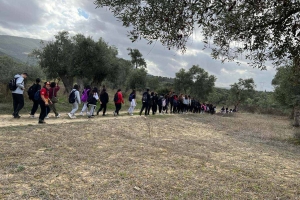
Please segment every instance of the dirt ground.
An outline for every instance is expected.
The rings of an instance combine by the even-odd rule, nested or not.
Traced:
[[[89,120],[85,117],[70,120],[65,113],[61,119],[50,118],[45,125],[37,125],[37,119],[22,118],[16,121],[10,116],[0,115],[0,199],[175,199],[300,199],[300,147],[294,143],[293,136],[294,131],[289,122],[286,118],[263,115],[245,114],[238,114],[228,117],[195,114],[141,117],[137,116],[99,117]]]

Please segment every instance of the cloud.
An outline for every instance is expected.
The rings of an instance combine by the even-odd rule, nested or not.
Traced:
[[[142,39],[132,43],[127,36],[129,29],[122,26],[122,22],[118,21],[107,8],[96,8],[91,0],[14,0],[0,0],[0,34],[11,35],[25,37],[48,40],[53,40],[55,35],[60,31],[65,30],[74,35],[78,33],[93,37],[96,41],[101,37],[111,45],[117,46],[119,52],[119,56],[129,60],[127,48],[136,48],[140,50],[147,62],[149,74],[162,76],[175,77],[175,73],[181,68],[187,69],[194,65],[198,65],[217,77],[216,86],[223,87],[228,87],[240,78],[254,78],[255,82],[259,83],[264,81],[264,87],[259,89],[274,90],[270,83],[276,71],[269,63],[266,71],[261,71],[258,69],[254,69],[248,66],[246,61],[242,60],[240,66],[233,62],[227,62],[222,64],[220,60],[216,60],[212,59],[210,49],[204,49],[203,39],[200,29],[196,28],[187,45],[187,51],[183,54],[175,49],[168,50],[158,41],[149,45],[146,40]]]

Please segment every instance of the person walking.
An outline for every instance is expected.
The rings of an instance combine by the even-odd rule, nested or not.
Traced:
[[[114,112],[113,111],[114,116],[119,115],[119,111],[121,110],[122,104],[124,104],[124,101],[123,96],[121,90],[122,89],[118,89],[114,97],[115,107],[116,108]]]
[[[109,97],[108,93],[107,93],[105,88],[103,88],[100,94],[100,107],[98,111],[97,110],[97,115],[99,115],[99,111],[100,113],[103,109],[103,115],[101,116],[105,116],[107,107],[107,103],[109,102]]]
[[[90,93],[88,99],[88,107],[90,107],[90,109],[89,113],[88,118],[94,117],[94,112],[96,108],[97,102],[97,101],[101,101],[99,99],[98,90],[95,86],[92,91]]]
[[[68,113],[68,116],[72,119],[76,118],[75,113],[78,109],[80,103],[81,105],[81,101],[80,96],[78,89],[79,91],[79,86],[76,84],[75,84],[69,96],[69,103],[73,104],[72,105],[72,109],[70,113]]]
[[[85,115],[84,114],[85,111],[87,116],[88,114],[89,116],[88,109],[88,99],[89,93],[91,89],[91,88],[88,84],[84,89],[81,96],[81,102],[83,103],[83,107],[80,113],[81,116]]]
[[[50,110],[51,110],[55,113],[55,117],[58,118],[60,117],[60,114],[57,112],[55,104],[58,103],[57,93],[60,89],[59,84],[59,80],[56,84],[56,82],[52,82],[50,83],[49,96],[50,101],[51,99],[52,104],[49,104],[49,106]],[[45,117],[48,118],[48,115]],[[49,114],[48,112],[47,114]]]
[[[40,91],[40,97],[39,102],[41,110],[39,117],[39,119],[38,123],[40,124],[44,124],[45,122],[44,120],[47,115],[48,114],[50,110],[49,105],[52,104],[51,100],[49,99],[49,95],[50,83],[48,82],[46,82],[44,86]]]
[[[149,89],[145,89],[147,90],[143,93],[142,100],[142,107],[140,111],[140,117],[142,113],[145,108],[145,116],[147,115],[148,103],[149,105],[150,98]]]
[[[151,92],[149,101],[148,102],[148,106],[146,110],[146,114],[149,115],[150,113],[151,108],[152,110],[153,104],[154,92]]]
[[[35,98],[34,98],[37,91],[41,90],[40,80],[41,82],[40,78],[37,78],[34,84],[29,88],[27,92],[30,100],[34,103],[33,104],[30,114],[30,118],[34,118],[35,116],[35,114],[39,106],[39,100],[35,100]]]
[[[17,89],[13,90],[12,89],[13,104],[13,108],[14,110],[12,116],[17,119],[20,118],[19,112],[24,106],[24,98],[23,94],[25,89],[24,82],[24,78],[25,80],[28,76],[28,74],[27,73],[23,73],[20,75],[18,74],[14,76],[15,84],[15,86],[13,86]]]
[[[133,113],[133,112],[136,106],[136,92],[134,89],[129,96],[130,108],[129,106],[128,112],[132,117]]]
[[[153,98],[152,113],[154,115],[155,115],[157,111],[158,97],[157,93],[155,91]]]

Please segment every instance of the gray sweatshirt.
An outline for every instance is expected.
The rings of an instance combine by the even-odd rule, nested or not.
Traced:
[[[74,89],[70,92],[75,91],[75,102],[78,102],[76,103],[81,104],[81,100],[79,91],[75,89]]]
[[[12,93],[19,94],[23,94],[24,92],[24,78],[20,75],[18,74],[13,77],[16,78],[17,78],[16,83],[17,88],[14,92],[13,90]]]

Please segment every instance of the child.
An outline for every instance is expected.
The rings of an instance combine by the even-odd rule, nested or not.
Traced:
[[[129,106],[128,112],[132,117],[133,113],[133,112],[136,106],[136,92],[134,89],[131,94],[129,96],[130,108]]]
[[[80,102],[81,104],[80,94],[78,90],[79,90],[79,86],[76,84],[75,84],[72,91],[71,92],[69,96],[69,103],[73,104],[72,105],[72,110],[69,114],[68,112],[68,116],[72,119],[76,118],[75,113],[78,109]]]
[[[91,88],[88,84],[84,89],[83,94],[82,92],[81,100],[83,103],[83,107],[80,114],[81,115],[83,116],[84,114],[82,113],[86,112],[86,115],[89,115],[88,110],[88,106],[87,108],[88,102],[89,90],[90,92]]]
[[[92,91],[90,93],[88,97],[88,105],[90,108],[89,115],[88,113],[88,118],[90,118],[94,116],[94,112],[96,108],[97,101],[99,101],[98,90],[95,86]]]

